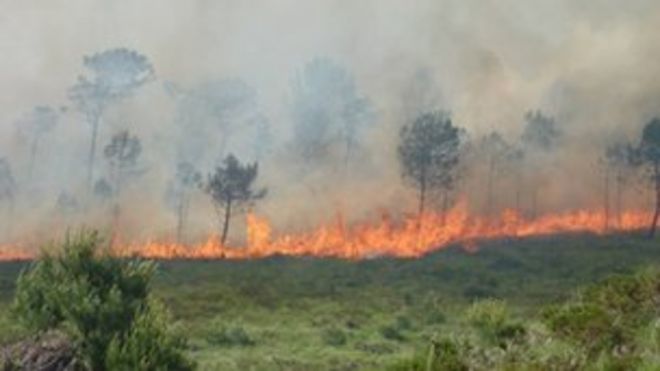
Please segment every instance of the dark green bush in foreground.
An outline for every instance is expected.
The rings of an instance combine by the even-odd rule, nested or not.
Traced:
[[[100,250],[101,241],[97,233],[86,232],[74,237],[67,237],[58,255],[45,254],[20,275],[12,310],[17,319],[26,327],[39,333],[55,329],[65,332],[74,343],[78,356],[86,367],[93,370],[137,369],[142,370],[190,370],[194,366],[183,356],[182,349],[184,345],[171,331],[165,309],[149,295],[149,286],[155,267],[152,263],[113,258]]]

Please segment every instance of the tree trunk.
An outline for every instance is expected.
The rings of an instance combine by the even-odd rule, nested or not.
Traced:
[[[96,146],[97,142],[98,130],[99,122],[99,118],[98,116],[93,119],[92,125],[92,129],[91,144],[90,151],[88,155],[87,174],[87,186],[89,192],[92,188],[93,178],[93,170],[95,159]]]
[[[655,199],[655,210],[654,214],[650,228],[649,234],[649,238],[653,238],[655,235],[658,220],[660,216],[660,163],[656,162],[654,165],[654,177]]]
[[[224,220],[222,233],[221,238],[221,246],[225,246],[226,241],[229,228],[230,219],[231,213],[231,199],[229,199],[226,205],[225,210]]]

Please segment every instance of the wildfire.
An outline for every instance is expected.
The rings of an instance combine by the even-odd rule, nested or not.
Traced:
[[[606,232],[604,212],[600,211],[580,211],[546,215],[533,220],[526,220],[513,210],[505,210],[499,216],[487,218],[470,216],[466,202],[461,202],[446,214],[430,213],[421,216],[410,216],[396,223],[386,214],[382,215],[380,221],[347,226],[339,219],[335,224],[323,225],[308,233],[276,235],[267,219],[251,213],[246,216],[247,234],[247,244],[241,247],[222,246],[214,235],[205,242],[191,246],[174,243],[161,242],[131,243],[113,247],[118,256],[138,256],[161,259],[242,259],[261,258],[275,255],[332,257],[348,259],[358,259],[380,256],[415,258],[456,243],[461,243],[467,248],[474,247],[477,241],[496,238],[547,235],[559,233],[586,232],[601,234]],[[625,212],[619,219],[618,225],[612,226],[617,230],[627,231],[645,228],[651,216],[644,212]],[[0,246],[0,260],[25,260],[32,257],[26,250]]]
[[[469,246],[475,241],[503,237],[519,237],[574,232],[589,232],[601,234],[605,232],[605,218],[603,213],[598,211],[581,211],[555,215],[547,215],[531,221],[523,219],[516,211],[506,210],[497,218],[470,217],[466,203],[460,203],[445,215],[430,213],[420,217],[409,217],[396,224],[387,214],[383,214],[379,222],[358,224],[350,227],[344,225],[340,217],[338,222],[322,226],[308,233],[275,236],[268,220],[253,214],[247,214],[247,245],[243,247],[221,246],[215,237],[210,238],[204,243],[194,246],[155,242],[125,246],[118,253],[122,255],[138,255],[146,257],[168,259],[172,258],[237,259],[258,258],[276,255],[332,257],[351,259],[365,258],[382,255],[398,257],[418,257],[453,243],[463,243]],[[632,230],[643,228],[648,222],[650,215],[642,212],[626,212],[620,219],[618,230]]]

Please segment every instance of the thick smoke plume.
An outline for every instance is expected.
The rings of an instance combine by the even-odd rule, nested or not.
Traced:
[[[104,229],[118,226],[122,238],[142,240],[175,238],[177,225],[171,188],[180,162],[189,162],[205,177],[230,152],[243,161],[259,162],[258,186],[268,188],[268,196],[254,206],[257,213],[271,219],[278,231],[303,231],[340,217],[349,222],[373,218],[383,209],[397,216],[415,212],[416,193],[401,180],[397,151],[400,129],[424,111],[445,111],[465,133],[460,175],[452,201],[466,200],[472,213],[482,215],[516,207],[529,218],[548,212],[603,208],[603,156],[606,147],[618,142],[638,142],[642,126],[658,113],[660,98],[660,3],[652,0],[545,1],[356,1],[139,1],[1,1],[0,122],[0,155],[10,166],[16,192],[2,201],[0,240],[5,243],[47,240],[73,226],[84,224]],[[120,218],[113,202],[105,202],[86,185],[86,165],[91,127],[69,98],[69,90],[86,71],[82,57],[114,48],[128,48],[148,57],[155,76],[129,96],[107,106],[100,127],[93,181],[110,176],[114,168],[102,153],[115,134],[127,130],[142,141],[134,176],[122,186]],[[219,231],[211,200],[199,187],[191,187],[186,237],[191,243]],[[520,164],[509,156],[498,165],[489,196],[485,187],[489,166],[483,138],[496,131],[508,146],[528,153]],[[553,122],[558,133],[549,149],[531,139],[525,142],[525,128],[536,113]],[[626,208],[650,208],[651,196],[644,186],[631,181],[625,199]],[[241,228],[233,228],[231,239],[242,241]],[[332,140],[327,143],[315,143],[319,131]],[[210,96],[225,104],[220,108],[204,100]],[[349,133],[336,122],[351,122]],[[310,92],[316,83],[323,93]],[[342,107],[359,107],[346,112]]]

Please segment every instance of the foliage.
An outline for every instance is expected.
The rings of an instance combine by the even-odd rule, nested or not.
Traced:
[[[527,112],[525,116],[525,126],[521,138],[521,142],[523,143],[527,150],[535,150],[549,151],[555,149],[559,143],[562,134],[554,118],[546,115],[539,110]]]
[[[13,312],[21,323],[28,328],[40,332],[59,328],[70,336],[88,367],[95,370],[107,370],[110,362],[113,369],[127,361],[126,367],[137,362],[156,362],[165,361],[173,363],[141,363],[149,369],[181,369],[184,360],[180,354],[181,345],[172,339],[161,309],[149,297],[149,284],[155,268],[153,264],[139,261],[126,261],[113,258],[99,250],[101,242],[97,233],[83,232],[76,236],[68,236],[62,245],[60,255],[54,256],[46,253],[19,276],[13,307]]]
[[[90,150],[88,155],[87,174],[88,188],[92,186],[94,164],[96,153],[96,145],[99,126],[104,112],[110,104],[129,96],[139,88],[154,78],[154,70],[148,58],[136,51],[124,48],[117,48],[103,51],[83,58],[83,64],[89,74],[79,76],[77,81],[68,91],[69,98],[80,112],[84,115],[87,122],[92,128]]]
[[[499,300],[489,299],[480,301],[476,302],[469,307],[466,314],[466,317],[469,324],[477,329],[482,337],[488,342],[503,347],[507,346],[507,342],[517,340],[526,333],[524,327],[511,319],[508,308],[505,302]]]
[[[660,118],[654,118],[645,125],[641,137],[640,145],[638,149],[638,159],[639,163],[645,165],[649,176],[650,182],[655,199],[654,211],[654,216],[651,222],[649,233],[650,238],[654,236],[660,216]]]
[[[205,338],[208,343],[215,346],[231,347],[235,346],[242,347],[255,345],[257,343],[243,326],[238,324],[230,325],[222,323],[215,323],[207,332]]]
[[[337,347],[346,345],[348,339],[344,331],[338,328],[334,327],[329,327],[331,328],[325,329],[322,333],[322,339],[324,344]]]
[[[420,213],[423,212],[427,192],[440,190],[446,192],[452,188],[456,179],[456,172],[459,161],[459,150],[461,139],[461,130],[453,125],[451,120],[444,112],[433,112],[420,115],[411,125],[404,126],[400,133],[400,141],[398,149],[403,178],[408,181],[419,190],[419,205]]]
[[[248,206],[255,201],[265,197],[266,189],[256,190],[253,189],[253,184],[256,179],[258,172],[258,163],[242,165],[234,155],[230,154],[223,160],[223,165],[216,168],[214,173],[209,174],[205,189],[212,199],[219,217],[223,222],[221,241],[224,244],[226,240],[232,209],[240,209],[241,207]]]
[[[114,193],[118,195],[121,190],[122,184],[127,178],[139,174],[135,169],[138,158],[142,151],[141,143],[138,137],[130,135],[128,131],[121,131],[113,136],[104,149],[104,154],[111,166],[115,185]]]

